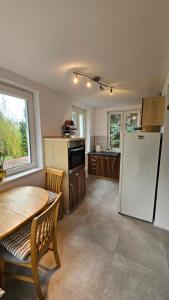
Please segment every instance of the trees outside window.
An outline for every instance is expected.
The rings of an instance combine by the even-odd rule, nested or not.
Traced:
[[[0,151],[4,152],[5,159],[3,165],[4,169],[7,171],[7,175],[14,173],[17,173],[36,166],[35,155],[35,137],[34,132],[33,113],[33,109],[32,98],[26,95],[22,97],[16,96],[17,92],[11,92],[12,88],[9,91],[9,95],[6,91],[0,90]]]
[[[114,150],[115,151],[121,151],[122,145],[122,137],[124,132],[134,132],[135,128],[139,125],[140,117],[140,111],[124,111],[122,112],[112,112],[108,113],[108,147]]]

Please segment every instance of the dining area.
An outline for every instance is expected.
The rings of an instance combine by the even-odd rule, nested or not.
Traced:
[[[52,251],[54,256],[56,268],[59,269],[61,265],[58,252],[57,239],[57,225],[59,216],[61,215],[62,187],[64,172],[65,171],[48,168],[46,168],[45,177],[46,175],[46,185],[44,188],[33,186],[24,186],[16,187],[0,192],[0,298],[8,295],[8,289],[6,289],[6,281],[15,279],[26,282],[34,285],[38,299],[40,300],[45,299],[41,287],[38,267],[43,268],[47,271],[46,267],[39,263],[42,258],[48,251]],[[24,272],[19,272],[23,269],[29,269],[28,275]],[[15,273],[15,269],[20,271]]]

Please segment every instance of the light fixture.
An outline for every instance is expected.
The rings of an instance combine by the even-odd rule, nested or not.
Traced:
[[[114,94],[113,89],[111,86],[109,94],[110,96]]]
[[[76,72],[73,79],[74,84],[76,84],[80,81],[79,80]]]
[[[114,87],[110,85],[106,84],[101,81],[101,77],[99,76],[93,76],[89,74],[76,71],[73,72],[74,76],[73,81],[76,85],[78,83],[79,79],[80,76],[85,77],[89,80],[87,82],[86,84],[87,88],[91,88],[92,84],[92,82],[93,82],[99,85],[101,91],[105,89],[103,88],[109,88],[109,94],[112,95],[114,94]]]
[[[89,89],[91,86],[91,80],[88,80],[86,84],[86,85]]]

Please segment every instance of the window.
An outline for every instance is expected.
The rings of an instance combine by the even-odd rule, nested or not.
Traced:
[[[0,84],[0,149],[4,154],[4,158],[5,156],[3,167],[7,171],[7,175],[20,172],[34,167],[36,166],[35,155],[35,137],[34,133],[33,110],[33,98],[31,93],[2,84]]]
[[[111,148],[120,148],[120,138],[121,122],[121,114],[119,113],[112,113],[110,116],[110,142]]]
[[[122,147],[122,136],[124,132],[134,132],[135,126],[136,128],[139,124],[140,118],[140,112],[138,111],[127,111],[123,112],[110,112],[108,115],[108,147],[109,147],[115,151],[117,150],[120,151]]]
[[[86,111],[79,108],[73,106],[72,109],[72,120],[74,121],[77,131],[77,136],[80,137],[85,137],[86,131]]]
[[[134,130],[138,125],[139,117],[139,113],[137,112],[126,112],[125,114],[124,112],[125,120],[125,131],[130,132],[134,132]]]

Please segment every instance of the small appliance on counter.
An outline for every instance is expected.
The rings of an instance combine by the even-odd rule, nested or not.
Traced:
[[[96,152],[101,152],[102,150],[102,149],[101,145],[96,145]]]

